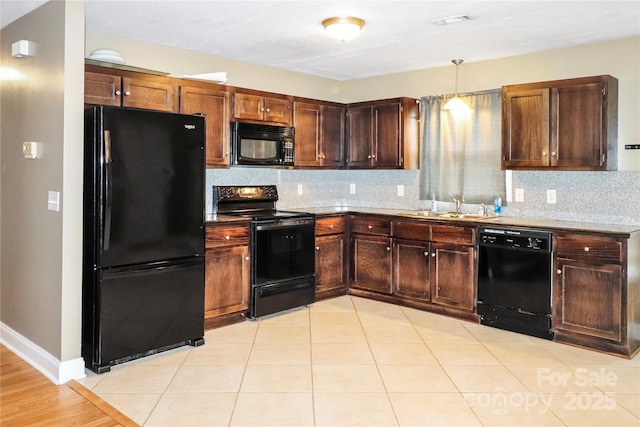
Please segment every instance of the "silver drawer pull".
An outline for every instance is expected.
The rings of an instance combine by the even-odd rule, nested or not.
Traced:
[[[225,235],[224,239],[225,237],[225,240],[229,241],[227,240],[230,240],[230,236],[229,235]]]
[[[329,228],[332,229],[334,228],[334,224],[331,224]]]
[[[590,250],[590,248],[588,247],[584,247],[584,251],[587,252],[591,251]]]
[[[367,227],[370,231],[373,227],[372,225],[368,225]]]

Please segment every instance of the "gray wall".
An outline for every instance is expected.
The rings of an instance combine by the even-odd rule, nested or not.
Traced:
[[[19,78],[2,80],[0,108],[1,173],[0,177],[1,220],[0,321],[62,361],[80,357],[81,269],[81,242],[83,63],[84,3],[75,1],[52,1],[2,29],[0,51],[3,68]],[[18,59],[11,57],[11,44],[19,40],[29,40],[36,43],[37,53],[32,57]],[[22,141],[42,142],[43,154],[41,159],[27,160],[22,155]],[[50,189],[61,192],[62,208],[60,212],[47,211],[47,193]]]

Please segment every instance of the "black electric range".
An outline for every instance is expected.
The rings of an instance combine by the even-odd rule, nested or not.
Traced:
[[[315,215],[308,213],[276,210],[278,195],[276,185],[264,185],[260,186],[213,186],[213,213],[240,216],[250,219],[250,261],[251,269],[250,280],[251,284],[249,318],[255,318],[306,305],[315,301]]]

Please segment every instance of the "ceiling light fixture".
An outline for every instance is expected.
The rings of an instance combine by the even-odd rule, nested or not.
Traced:
[[[363,19],[352,17],[331,17],[322,21],[323,26],[329,35],[341,41],[346,41],[356,36],[363,27],[365,23]]]
[[[452,16],[445,18],[439,19],[432,21],[433,24],[440,25],[447,25],[462,22],[471,20],[476,19],[470,15],[464,14],[465,15],[460,15]]]
[[[454,59],[451,61],[456,67],[455,92],[454,97],[449,100],[442,108],[446,110],[455,110],[453,111],[462,110],[469,110],[468,105],[458,97],[458,73],[459,65],[464,61],[461,59]]]

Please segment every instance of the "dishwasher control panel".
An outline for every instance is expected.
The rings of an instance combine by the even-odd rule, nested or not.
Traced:
[[[551,252],[552,233],[542,232],[534,230],[505,228],[497,227],[480,227],[478,231],[478,241],[480,245],[487,246],[497,246],[506,248],[519,249],[544,252]]]

